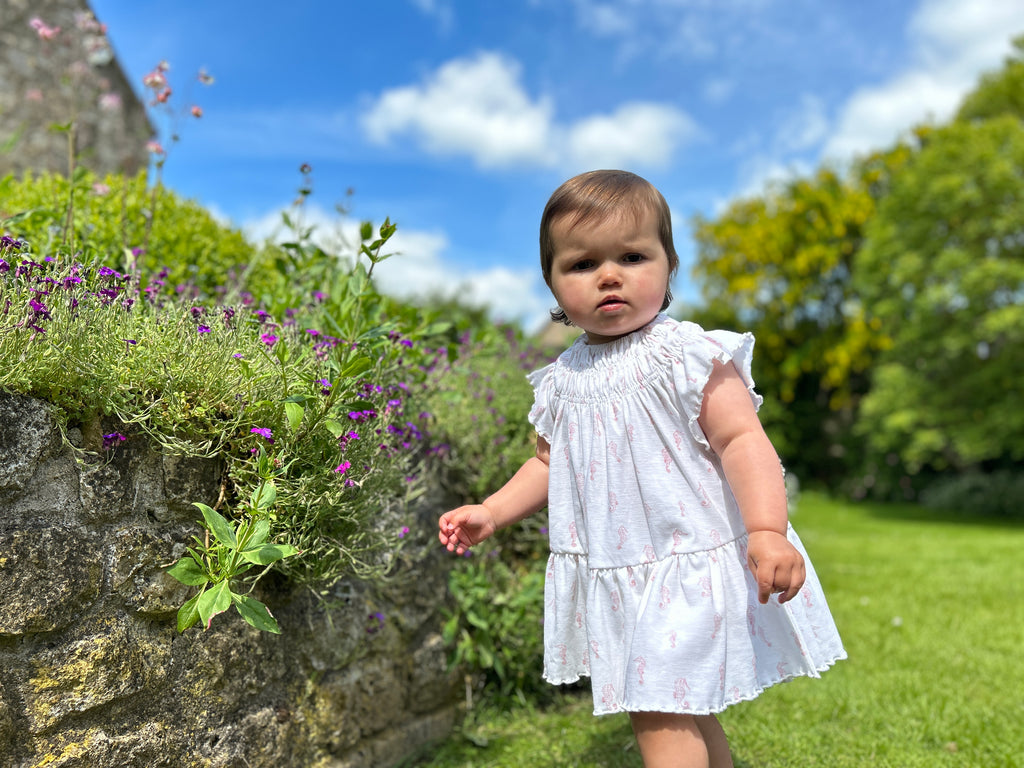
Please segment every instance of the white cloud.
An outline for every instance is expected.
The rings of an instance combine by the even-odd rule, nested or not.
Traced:
[[[536,328],[546,318],[552,301],[543,285],[538,286],[538,270],[532,267],[519,270],[496,266],[478,270],[466,269],[444,259],[449,240],[442,233],[420,232],[403,232],[400,228],[389,245],[397,255],[378,264],[374,272],[375,281],[382,292],[400,299],[457,298],[468,305],[486,307],[492,318],[510,321],[521,321],[528,330]]]
[[[825,144],[823,155],[826,159],[845,159],[855,154],[885,147],[914,125],[927,120],[941,121],[949,118],[983,71],[997,67],[1010,49],[1010,38],[1024,30],[1024,5],[1006,0],[923,0],[909,23],[907,32],[913,55],[912,66],[887,81],[855,92],[840,111],[835,132]]]
[[[522,87],[518,62],[492,52],[483,52],[474,57],[447,62],[420,84],[387,90],[372,105],[363,121],[364,132],[374,143],[386,144],[398,137],[410,137],[426,151],[440,156],[469,156],[482,168],[525,166],[576,170],[601,166],[654,166],[667,164],[678,147],[697,133],[692,120],[683,112],[668,105],[645,102],[626,103],[610,114],[595,114],[570,123],[557,122],[550,98],[532,98]]]
[[[697,134],[696,124],[686,115],[671,106],[637,102],[622,105],[613,114],[589,116],[567,127],[565,144],[573,165],[579,168],[614,167],[636,164],[647,166],[664,166],[669,163],[678,143]]]
[[[445,259],[450,240],[445,233],[437,231],[409,230],[399,227],[384,250],[395,255],[378,263],[373,272],[374,281],[381,292],[399,299],[411,300],[454,297],[472,306],[486,306],[492,318],[510,321],[520,321],[527,330],[537,329],[548,317],[548,311],[553,301],[534,268],[514,270],[499,266],[470,271]],[[343,219],[315,205],[309,205],[301,213],[303,226],[315,227],[313,240],[327,252],[339,254],[349,264],[359,244],[359,223]],[[242,229],[250,240],[258,242],[268,239],[283,241],[291,236],[283,224],[280,210],[274,210],[244,223]]]

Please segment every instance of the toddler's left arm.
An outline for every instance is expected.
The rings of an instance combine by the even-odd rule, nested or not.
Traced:
[[[748,533],[748,564],[758,583],[760,601],[765,604],[772,593],[780,593],[779,602],[785,602],[795,597],[804,583],[805,573],[803,558],[787,537],[787,500],[780,461],[758,418],[745,383],[733,365],[715,362],[713,371],[705,388],[699,423],[712,448],[720,458],[726,479],[737,501]]]

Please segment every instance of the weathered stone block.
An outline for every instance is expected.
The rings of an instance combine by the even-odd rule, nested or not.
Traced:
[[[13,528],[21,525],[38,526],[41,522],[61,526],[73,526],[78,524],[81,518],[82,507],[79,494],[78,467],[70,451],[63,451],[41,461],[32,477],[25,486],[23,492],[4,501],[0,494],[0,509],[4,518],[0,525]],[[0,463],[7,457],[0,452]]]
[[[125,598],[125,605],[136,611],[157,616],[174,614],[189,597],[189,588],[166,574],[166,568],[178,560],[185,552],[185,546],[180,542],[188,537],[182,531],[176,536],[169,533],[158,534],[151,530],[139,526],[118,531],[115,537],[110,577],[112,589]]]
[[[114,462],[106,462],[99,464],[80,467],[80,497],[83,510],[83,522],[94,525],[126,518],[131,514],[127,502],[126,483],[122,474],[123,467]]]
[[[43,402],[26,396],[9,394],[0,392],[0,455],[6,458],[0,465],[0,498],[22,492],[33,475],[39,462],[59,446],[60,440],[52,415],[52,407]]]
[[[71,713],[82,713],[156,685],[166,678],[171,654],[170,634],[145,634],[126,617],[108,616],[95,623],[81,627],[73,640],[55,648],[42,650],[29,657],[29,675],[21,693],[30,729],[34,734],[54,726]]]
[[[10,754],[10,746],[14,732],[13,720],[10,709],[6,700],[6,692],[3,683],[0,681],[0,755]]]
[[[98,596],[103,579],[104,552],[101,539],[96,535],[79,529],[54,527],[37,530],[0,531],[0,636],[52,631],[67,626],[76,621]]]

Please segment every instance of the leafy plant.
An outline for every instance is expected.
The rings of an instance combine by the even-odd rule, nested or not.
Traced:
[[[166,572],[185,585],[202,587],[200,591],[178,610],[177,623],[179,632],[183,632],[201,620],[205,628],[209,628],[213,618],[233,605],[245,620],[258,629],[280,634],[277,621],[262,602],[245,593],[236,592],[232,587],[232,580],[256,565],[269,567],[280,559],[299,553],[292,545],[267,543],[270,532],[270,522],[264,517],[246,520],[234,525],[206,504],[195,503],[202,513],[205,526],[214,536],[214,541],[195,539],[198,548],[189,548],[189,556],[181,559]],[[262,498],[253,500],[254,509],[260,510],[270,505],[271,496],[268,492],[266,504]]]
[[[479,677],[483,694],[490,701],[517,701],[521,703],[543,701],[554,689],[541,679],[543,649],[542,626],[544,575],[542,568],[514,568],[496,556],[471,557],[462,567],[453,569],[448,584],[456,605],[446,615],[442,638],[453,648],[452,664],[468,669]]]
[[[303,236],[291,251],[318,268],[294,275],[279,299],[275,314],[251,304],[213,303],[168,285],[165,272],[149,275],[121,272],[95,259],[84,263],[56,248],[51,255],[35,256],[29,244],[5,235],[0,260],[0,357],[18,364],[0,367],[0,388],[41,397],[55,404],[61,428],[114,416],[131,437],[142,434],[167,453],[222,457],[227,464],[220,500],[207,506],[230,524],[227,529],[205,514],[206,539],[174,573],[203,587],[193,606],[206,627],[227,599],[269,627],[245,591],[254,583],[250,567],[252,536],[262,540],[259,552],[288,553],[271,562],[295,585],[305,585],[323,595],[345,574],[374,579],[387,572],[399,547],[405,506],[418,495],[420,468],[429,454],[426,431],[431,418],[423,400],[430,370],[447,346],[446,326],[426,313],[401,310],[374,289],[370,274],[395,226],[387,221],[364,246],[372,267],[352,258],[348,272],[339,272],[340,256],[323,252]],[[83,461],[116,448],[123,435],[82,447]],[[189,608],[182,616],[184,627],[197,623]],[[238,298],[242,293],[237,286],[221,295]]]

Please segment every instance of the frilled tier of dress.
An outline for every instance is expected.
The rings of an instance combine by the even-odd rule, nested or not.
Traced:
[[[585,556],[563,553],[550,554],[545,590],[545,679],[556,684],[576,682],[581,676],[591,676],[595,715],[625,711],[657,711],[702,714],[717,712],[736,702],[754,698],[767,687],[795,676],[816,676],[846,655],[814,570],[797,535],[790,528],[789,539],[806,558],[807,581],[796,599],[781,605],[774,595],[765,606],[758,602],[756,581],[746,566],[746,535],[714,549],[672,556],[647,564],[605,569],[588,568]]]
[[[608,344],[588,345],[581,338],[553,364],[530,375],[537,395],[529,420],[551,444],[549,479],[549,533],[552,553],[546,578],[545,677],[555,683],[571,682],[586,674],[592,678],[596,714],[643,710],[701,713],[718,711],[735,701],[753,698],[766,686],[795,675],[815,675],[845,654],[809,558],[807,583],[797,599],[781,606],[774,597],[766,606],[757,602],[757,585],[746,566],[746,533],[739,510],[698,422],[705,386],[716,362],[733,364],[747,385],[755,408],[760,404],[749,369],[754,337],[719,331],[706,332],[692,323],[679,323],[661,315],[645,328]],[[803,552],[798,536],[790,529],[790,540]]]

